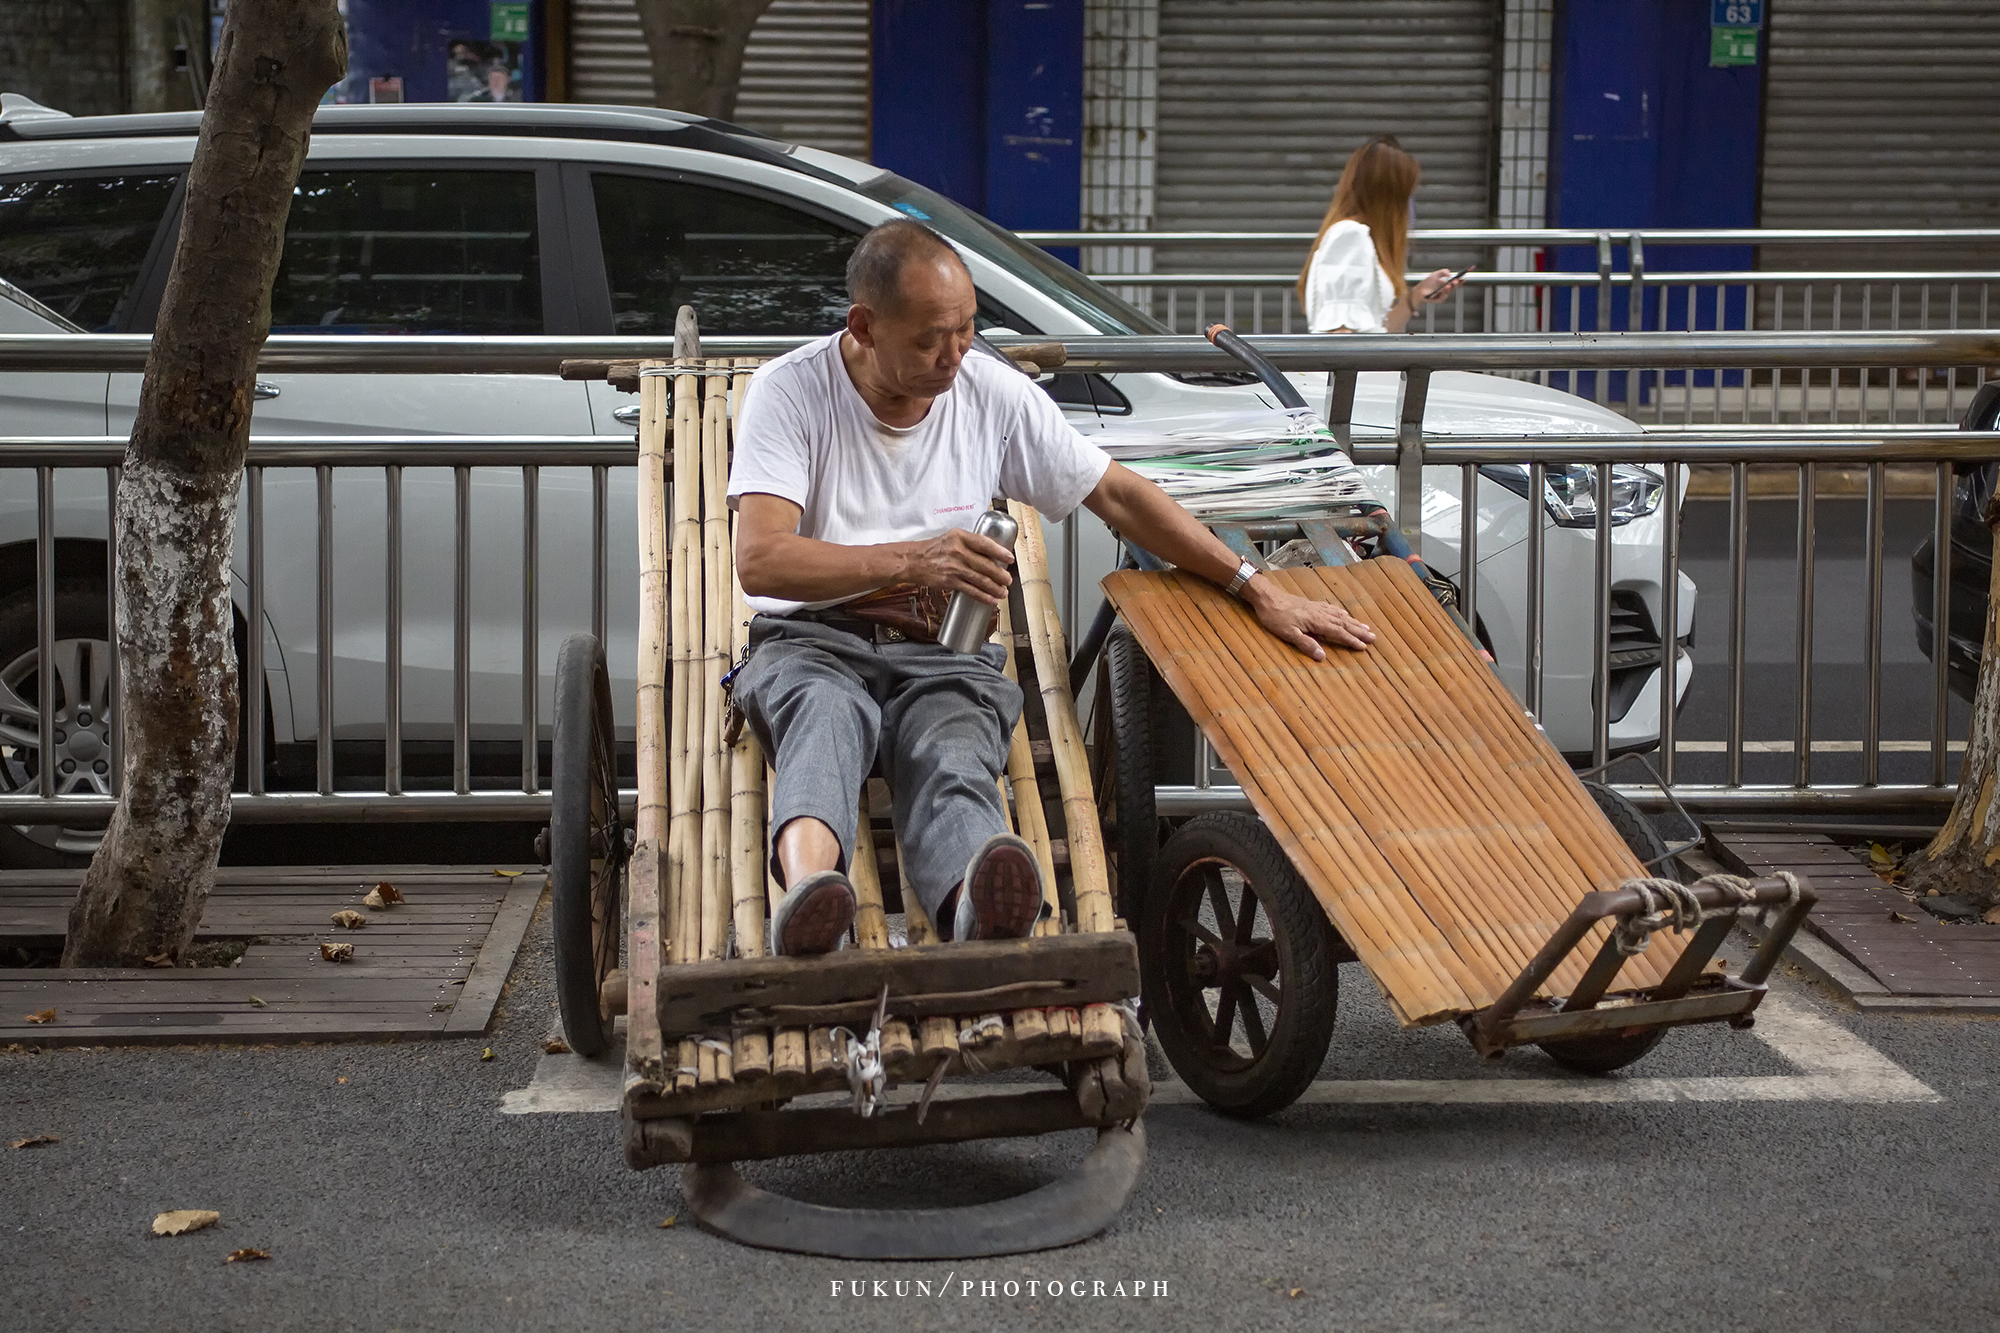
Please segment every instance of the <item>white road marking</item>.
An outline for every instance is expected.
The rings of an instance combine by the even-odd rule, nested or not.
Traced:
[[[1757,1076],[1504,1078],[1494,1077],[1441,1080],[1318,1080],[1298,1099],[1300,1104],[1584,1104],[1636,1102],[1763,1102],[1936,1103],[1944,1098],[1854,1034],[1787,997],[1772,993],[1761,1003],[1752,1032],[1799,1073]],[[542,1056],[529,1087],[505,1093],[500,1110],[506,1114],[593,1113],[617,1110],[624,1076],[616,1047],[595,1061],[568,1054]],[[1171,1078],[1154,1085],[1152,1105],[1190,1105],[1201,1100],[1185,1084]],[[968,1095],[988,1090],[974,1085],[945,1085],[939,1096]]]

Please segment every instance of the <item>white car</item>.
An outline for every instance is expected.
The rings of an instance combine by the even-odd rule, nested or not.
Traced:
[[[705,334],[814,334],[837,327],[845,315],[844,261],[858,233],[890,217],[919,216],[957,244],[981,294],[980,326],[1055,335],[1168,331],[1097,284],[950,201],[872,166],[667,110],[568,106],[414,105],[322,108],[293,206],[272,308],[275,333],[668,334],[681,303],[697,306]],[[0,109],[0,275],[32,300],[0,300],[0,332],[148,332],[159,306],[199,119],[195,113],[69,119],[10,95]],[[629,437],[637,400],[609,388],[537,375],[268,374],[259,378],[254,429],[260,436],[413,433]],[[318,724],[316,481],[311,469],[271,469],[265,474],[267,779],[274,788],[311,786]],[[379,789],[384,725],[384,479],[379,469],[334,472],[333,727],[339,786]],[[53,753],[62,792],[106,791],[105,474],[95,467],[56,474],[60,736]],[[519,469],[476,468],[472,488],[472,759],[478,787],[518,785],[522,663]],[[448,784],[451,760],[453,485],[451,470],[411,466],[405,475],[404,766],[410,788]],[[1620,467],[1614,491],[1613,750],[1645,749],[1656,737],[1662,637],[1677,645],[1676,695],[1686,689],[1694,595],[1684,578],[1673,634],[1658,631],[1661,524],[1674,516],[1652,472]],[[42,761],[35,695],[33,474],[15,469],[0,479],[0,791],[29,787]],[[1584,527],[1549,528],[1545,726],[1566,753],[1588,754],[1591,728],[1591,535]],[[590,476],[586,469],[543,468],[540,481],[540,716],[546,741],[556,647],[589,622]],[[1044,384],[1083,430],[1177,422],[1274,403],[1248,376],[1063,374]],[[1439,434],[1634,432],[1632,423],[1576,397],[1504,379],[1450,373],[1433,376],[1425,428]],[[1526,478],[1499,467],[1480,486],[1478,616],[1501,671],[1522,690]],[[125,436],[133,423],[140,375],[0,373],[0,435]],[[608,653],[621,710],[629,716],[637,600],[632,475],[611,470]],[[1440,467],[1425,490],[1425,553],[1438,572],[1457,577],[1459,471]],[[88,854],[93,832],[0,828],[0,865]],[[1396,376],[1363,375],[1354,413],[1357,431],[1394,429]],[[1079,526],[1077,616],[1095,611],[1095,579],[1112,564],[1108,539]],[[1589,471],[1556,480],[1546,501],[1560,525],[1589,497]],[[239,542],[236,583],[242,637],[248,558]]]

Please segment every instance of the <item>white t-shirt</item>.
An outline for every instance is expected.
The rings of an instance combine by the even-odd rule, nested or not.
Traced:
[[[924,420],[908,428],[882,424],[855,388],[841,356],[839,333],[787,352],[757,370],[743,402],[728,492],[732,508],[744,493],[769,493],[801,506],[800,535],[845,546],[931,539],[951,527],[970,529],[995,495],[1028,503],[1055,522],[1064,518],[1093,490],[1109,466],[1108,456],[1069,425],[1054,402],[1019,371],[978,350],[965,356],[951,389],[934,400]],[[748,604],[759,612],[786,614],[806,604],[753,596]]]
[[[1304,304],[1310,332],[1322,333],[1344,328],[1363,333],[1386,333],[1385,316],[1396,300],[1396,291],[1375,250],[1369,226],[1354,219],[1344,219],[1330,227],[1313,255],[1305,283]]]

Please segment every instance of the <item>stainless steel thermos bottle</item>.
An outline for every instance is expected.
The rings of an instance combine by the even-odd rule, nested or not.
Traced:
[[[959,653],[975,653],[989,637],[993,608],[960,590],[951,596],[938,639],[939,643]],[[980,516],[973,528],[974,533],[1012,549],[1018,534],[1018,524],[1009,514],[995,510],[988,510]]]

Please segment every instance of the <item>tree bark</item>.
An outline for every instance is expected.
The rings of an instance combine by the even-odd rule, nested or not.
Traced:
[[[1962,895],[1982,908],[2000,900],[2000,807],[1995,801],[1996,776],[2000,776],[2000,493],[1989,501],[1984,517],[1994,540],[1994,557],[1979,673],[1958,792],[1950,816],[1930,844],[1905,862],[1905,887]]]
[[[751,29],[772,0],[639,0],[638,7],[650,54],[656,103],[661,107],[725,120],[734,117],[744,56]]]
[[[70,914],[63,966],[133,965],[162,953],[177,959],[192,936],[210,889],[227,820],[239,706],[229,575],[240,479],[246,454],[256,362],[270,323],[270,298],[292,196],[319,98],[345,71],[348,43],[335,0],[231,0],[188,183],[187,200],[117,493],[115,592],[125,740],[122,797]]]

